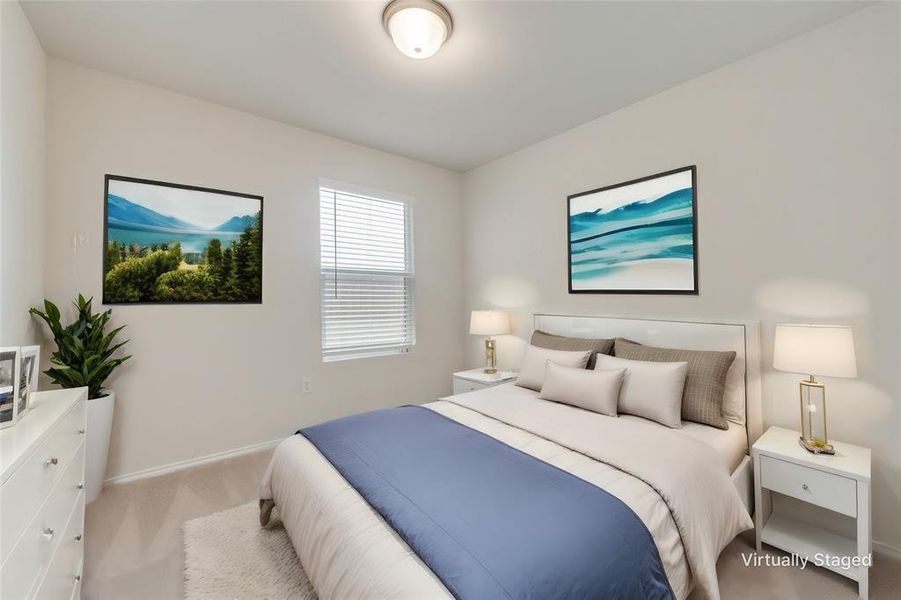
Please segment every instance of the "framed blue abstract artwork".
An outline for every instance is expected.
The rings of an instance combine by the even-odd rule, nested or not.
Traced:
[[[570,293],[689,294],[698,294],[696,166],[690,166],[577,194],[568,197],[568,260]]]

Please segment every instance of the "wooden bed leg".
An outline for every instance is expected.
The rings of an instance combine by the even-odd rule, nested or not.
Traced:
[[[271,513],[275,505],[274,500],[270,499],[259,499],[260,517],[260,523],[261,527],[266,527],[269,522],[271,515]]]

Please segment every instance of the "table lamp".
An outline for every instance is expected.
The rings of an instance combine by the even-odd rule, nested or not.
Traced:
[[[809,374],[809,379],[800,381],[801,435],[799,443],[810,452],[817,454],[835,454],[834,449],[828,441],[826,418],[825,385],[816,381],[815,375],[849,378],[857,377],[857,369],[852,330],[845,326],[819,325],[795,325],[784,324],[776,326],[773,367],[777,370]]]
[[[496,352],[495,341],[492,336],[510,333],[510,323],[509,314],[501,311],[475,310],[471,312],[470,329],[470,334],[487,336],[485,341],[486,367],[483,372],[487,374],[497,374],[496,361]]]

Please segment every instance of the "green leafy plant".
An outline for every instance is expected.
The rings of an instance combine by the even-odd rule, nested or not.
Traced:
[[[49,300],[44,300],[44,311],[32,307],[29,312],[43,320],[49,327],[58,349],[51,354],[51,362],[54,366],[44,372],[53,382],[65,388],[89,387],[89,399],[105,396],[103,385],[114,369],[132,357],[129,356],[113,358],[113,354],[129,341],[114,342],[123,325],[108,332],[104,331],[111,317],[111,310],[94,314],[92,310],[92,298],[86,300],[80,293],[74,304],[77,310],[77,319],[68,326],[63,326],[60,321],[61,315],[59,308]]]

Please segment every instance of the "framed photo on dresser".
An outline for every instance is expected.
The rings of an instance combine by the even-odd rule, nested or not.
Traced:
[[[39,364],[40,354],[40,345],[22,347],[20,351],[21,361],[20,359],[19,396],[18,417],[20,418],[31,409],[31,394],[37,391],[38,387]]]
[[[18,419],[18,414],[20,374],[20,348],[15,347],[0,348],[0,429],[12,426]]]
[[[682,294],[698,294],[697,227],[697,199],[696,166],[689,166],[572,195],[567,198],[567,244],[569,293]]]

